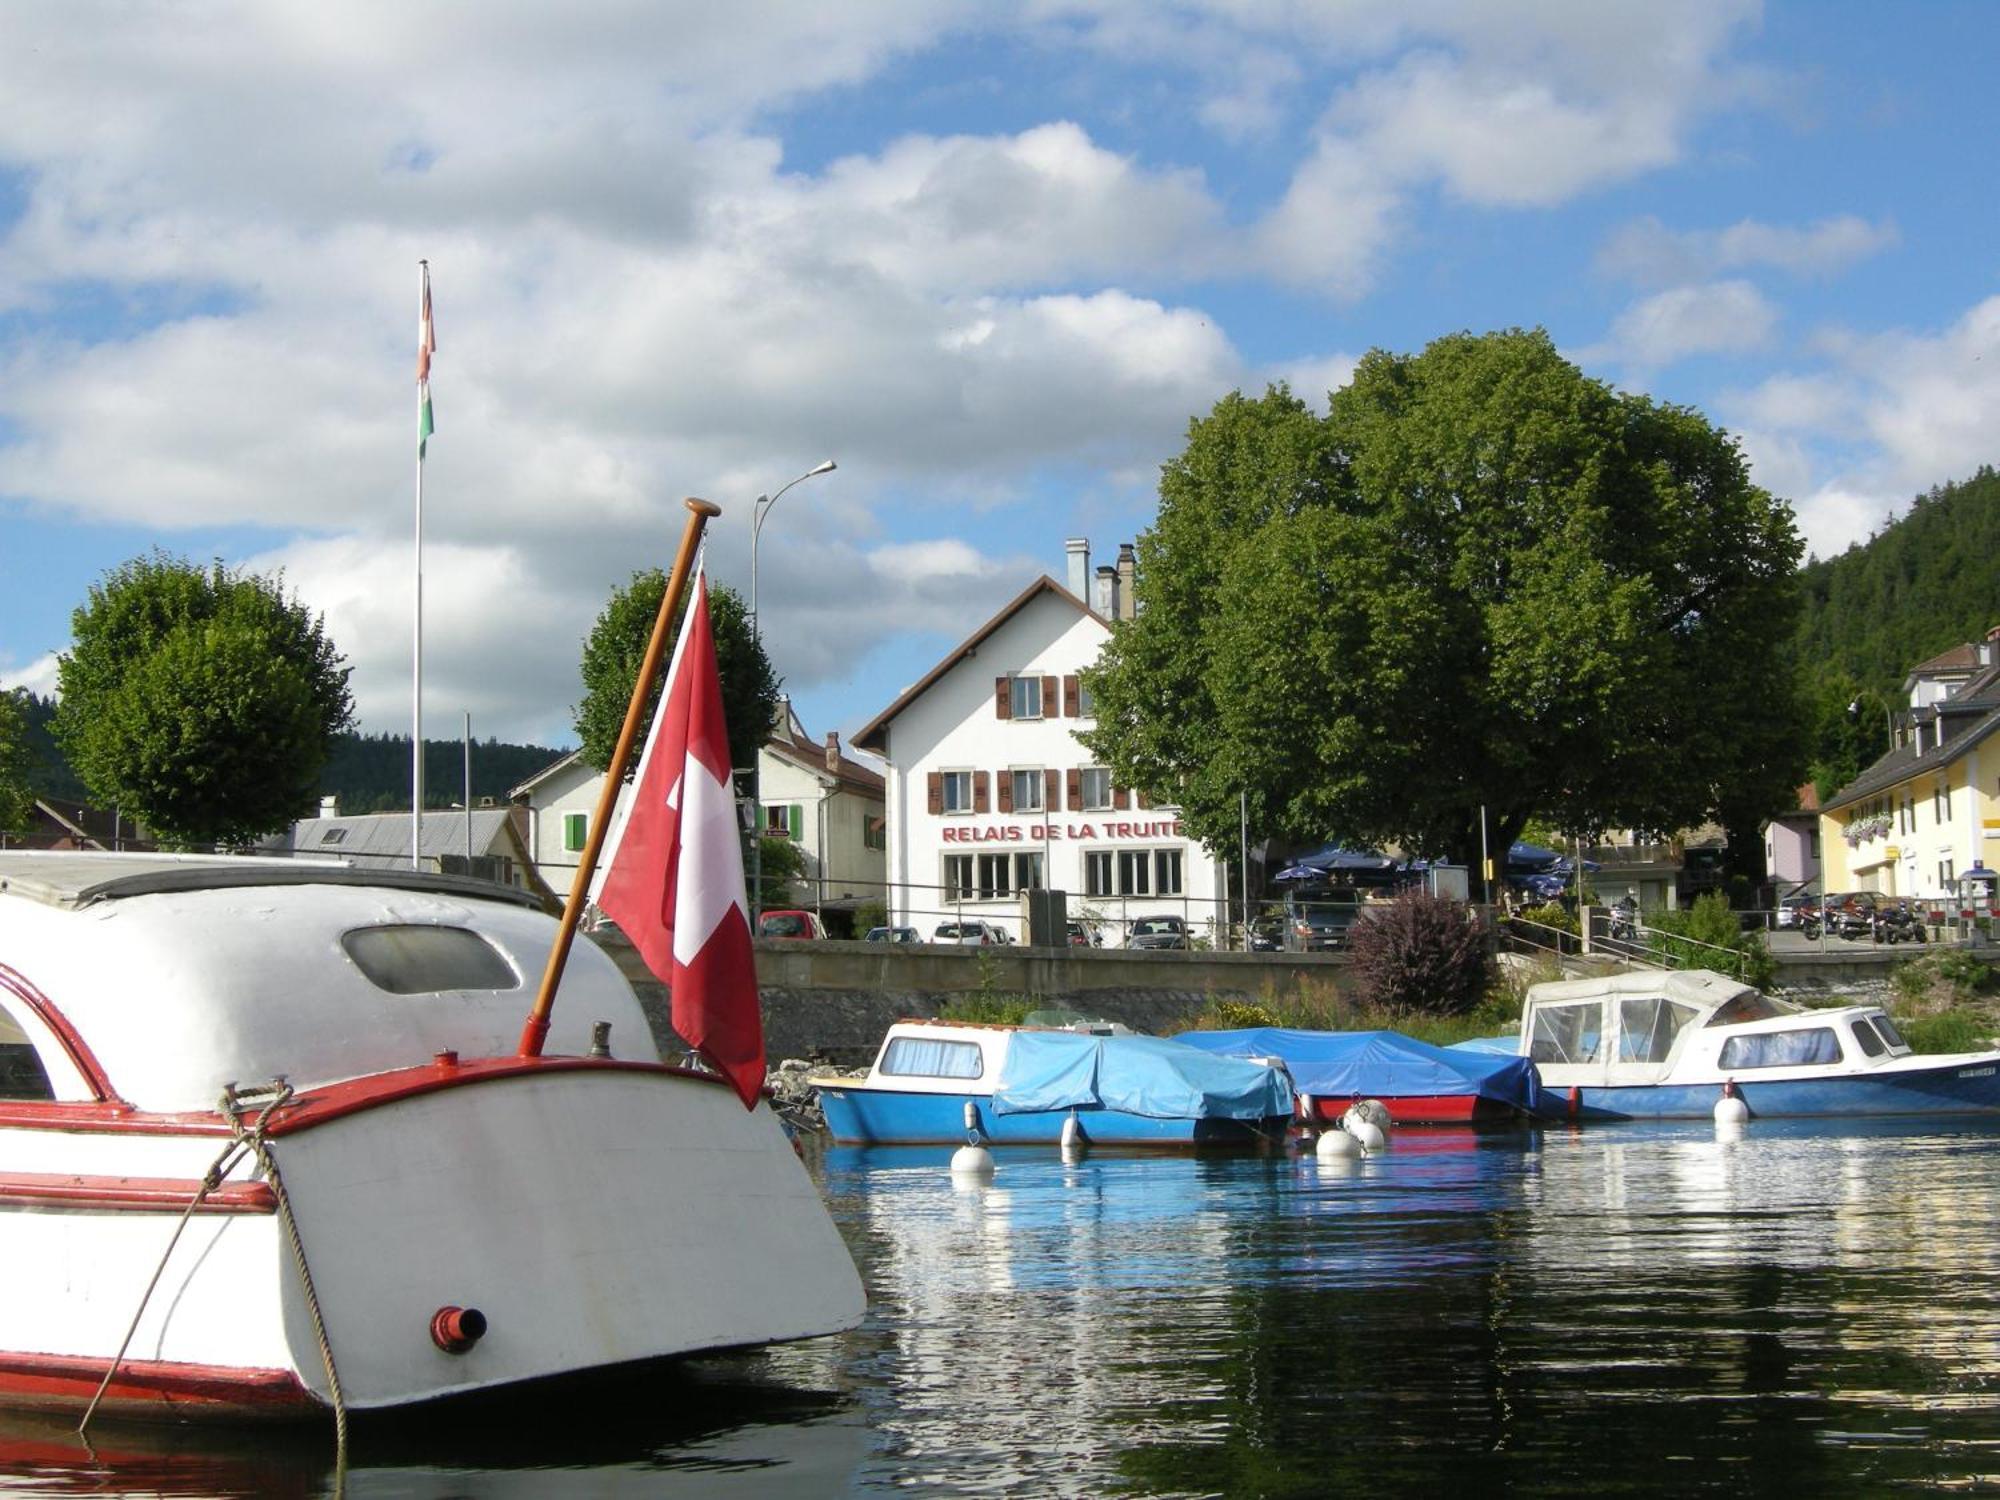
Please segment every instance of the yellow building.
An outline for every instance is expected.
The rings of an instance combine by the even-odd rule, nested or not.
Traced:
[[[1892,723],[1893,748],[1821,808],[1822,889],[1828,892],[1867,891],[1912,898],[1941,898],[1957,894],[1959,877],[1974,866],[2000,866],[2000,626],[1979,643],[1964,645],[1913,668],[1903,683],[1908,706]]]

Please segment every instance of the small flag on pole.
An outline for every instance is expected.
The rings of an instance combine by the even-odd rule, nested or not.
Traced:
[[[427,262],[422,262],[421,299],[417,364],[417,380],[419,400],[419,459],[425,456],[428,438],[434,433],[433,411],[429,387],[430,363],[436,348],[432,315],[430,282]]]
[[[747,1107],[754,1108],[765,1078],[765,1053],[729,753],[704,576],[698,577],[639,767],[629,816],[612,839],[598,905],[633,942],[651,969],[670,989],[673,1030],[729,1079]]]

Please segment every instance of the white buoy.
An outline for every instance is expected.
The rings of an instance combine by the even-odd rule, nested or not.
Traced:
[[[1389,1115],[1386,1107],[1376,1100],[1363,1100],[1352,1105],[1342,1116],[1341,1127],[1371,1153],[1387,1148],[1389,1141]]]
[[[986,1147],[976,1144],[969,1144],[957,1149],[951,1158],[950,1171],[954,1178],[977,1178],[991,1176],[995,1169],[992,1153]]]
[[[1357,1159],[1364,1153],[1361,1143],[1345,1129],[1337,1127],[1321,1133],[1315,1144],[1315,1154],[1320,1160]]]
[[[1713,1112],[1714,1121],[1719,1126],[1741,1126],[1750,1118],[1747,1105],[1736,1089],[1732,1079],[1724,1083],[1722,1096],[1716,1102]]]
[[[983,1131],[977,1107],[974,1101],[967,1099],[963,1106],[963,1120],[969,1141],[983,1135]]]

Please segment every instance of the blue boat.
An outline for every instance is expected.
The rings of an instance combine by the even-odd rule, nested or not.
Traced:
[[[1292,1086],[1280,1067],[1210,1054],[1168,1039],[1099,1030],[1048,1030],[937,1021],[901,1021],[891,1027],[869,1072],[863,1077],[822,1074],[811,1077],[830,1131],[840,1144],[962,1143],[973,1135],[989,1144],[1058,1144],[1072,1118],[1085,1143],[1108,1146],[1241,1146],[1282,1138],[1291,1114]]]
[[[1457,1052],[1387,1030],[1343,1032],[1262,1027],[1180,1033],[1175,1040],[1222,1056],[1281,1059],[1292,1078],[1305,1119],[1326,1124],[1336,1123],[1353,1102],[1366,1098],[1380,1100],[1396,1124],[1498,1124],[1544,1113],[1560,1113],[1560,1102],[1546,1099],[1533,1062],[1522,1056]]]
[[[1946,1055],[1913,1055],[1888,1014],[1872,1004],[1809,1010],[1775,999],[1719,973],[1694,970],[1678,972],[1643,971],[1532,986],[1527,995],[1519,1047],[1537,1065],[1544,1088],[1560,1098],[1567,1117],[1585,1120],[1710,1118],[1725,1091],[1742,1098],[1751,1117],[1957,1114],[2000,1112],[2000,1050]]]

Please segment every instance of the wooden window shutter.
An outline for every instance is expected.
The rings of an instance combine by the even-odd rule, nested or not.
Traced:
[[[1011,720],[1011,680],[1007,677],[1003,676],[995,679],[995,707],[996,717],[1002,720]]]
[[[1062,677],[1062,712],[1065,717],[1080,717],[1080,679],[1078,675],[1071,674]]]
[[[1072,768],[1065,773],[1066,781],[1066,805],[1070,811],[1080,810],[1082,806],[1081,775],[1080,769]]]
[[[1004,771],[996,774],[998,784],[997,789],[997,808],[999,812],[1010,813],[1014,811],[1012,773]]]
[[[980,814],[988,813],[991,809],[989,779],[989,772],[982,770],[973,773],[974,799],[973,812]]]
[[[1060,678],[1051,675],[1041,677],[1042,715],[1047,718],[1054,718],[1058,716],[1058,707],[1060,688]]]
[[[794,842],[802,841],[803,832],[803,810],[801,805],[793,805],[787,808],[787,820],[789,835]]]
[[[1061,772],[1053,768],[1048,768],[1045,773],[1045,784],[1044,811],[1056,811],[1061,809]]]
[[[1119,810],[1129,810],[1131,806],[1131,793],[1129,789],[1122,787],[1114,788],[1113,801],[1114,807]]]
[[[933,771],[927,774],[927,812],[934,817],[943,813],[942,772]]]
[[[1149,809],[1152,805],[1150,798],[1142,789],[1136,795],[1136,800],[1138,808],[1142,809]]]

